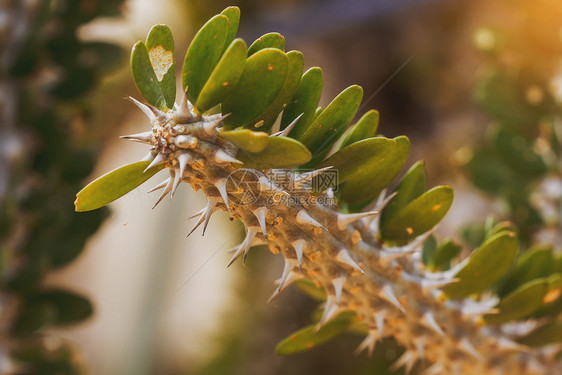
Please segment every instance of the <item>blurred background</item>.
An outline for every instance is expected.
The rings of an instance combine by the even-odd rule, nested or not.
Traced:
[[[297,49],[305,55],[305,68],[321,66],[326,81],[321,104],[325,105],[347,86],[357,83],[364,88],[364,101],[357,118],[373,107],[381,112],[380,132],[386,136],[408,135],[413,145],[407,166],[425,159],[429,187],[442,183],[455,186],[455,202],[437,234],[452,237],[470,248],[469,238],[489,214],[518,223],[525,243],[542,243],[561,248],[560,224],[562,188],[557,146],[562,85],[562,4],[557,0],[520,1],[370,0],[262,0],[224,1],[212,0],[42,1],[3,1],[0,20],[3,66],[0,93],[2,108],[0,187],[2,239],[2,278],[14,279],[2,301],[2,314],[15,318],[18,305],[35,306],[40,290],[72,290],[90,300],[91,306],[79,325],[34,323],[33,334],[38,334],[48,351],[70,343],[73,359],[86,374],[384,374],[402,350],[390,340],[378,346],[373,358],[352,353],[363,337],[348,334],[309,352],[287,357],[275,356],[274,347],[286,336],[309,323],[318,303],[293,286],[271,303],[265,304],[282,269],[282,259],[265,249],[254,248],[245,265],[237,262],[227,270],[228,250],[242,239],[243,228],[223,213],[215,214],[204,238],[199,231],[185,238],[192,224],[187,219],[204,205],[204,196],[183,185],[173,202],[166,200],[152,211],[156,197],[146,192],[163,178],[159,175],[92,218],[88,230],[68,246],[60,239],[81,230],[71,204],[80,186],[114,168],[140,159],[146,154],[145,146],[119,140],[117,136],[145,131],[150,123],[125,97],[139,97],[126,62],[132,44],[145,37],[152,24],[167,23],[175,35],[176,60],[181,61],[194,34],[206,20],[229,5],[238,5],[242,12],[239,35],[250,43],[266,32],[277,31],[286,37],[286,50]],[[521,162],[493,153],[495,134],[506,129],[519,140],[519,153],[525,155],[525,146],[546,161],[540,172],[533,166],[521,171]],[[34,256],[51,240],[51,248],[79,248],[68,260],[37,267]],[[18,271],[38,268],[32,288],[18,287]],[[6,336],[28,337],[11,332],[2,338],[0,355],[13,345]],[[37,234],[48,223],[64,217],[64,223]],[[103,45],[103,53],[94,54],[83,46]],[[56,108],[52,128],[45,108]],[[64,196],[56,200],[48,195],[53,190]]]

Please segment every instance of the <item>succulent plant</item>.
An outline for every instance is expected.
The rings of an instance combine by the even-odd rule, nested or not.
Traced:
[[[410,369],[421,360],[424,374],[500,373],[521,374],[560,372],[561,366],[556,357],[557,346],[542,347],[559,341],[560,326],[556,319],[558,308],[552,308],[560,293],[560,275],[556,271],[522,278],[511,270],[515,288],[500,294],[496,288],[511,269],[528,269],[525,259],[513,265],[520,249],[516,229],[508,223],[490,224],[475,245],[477,249],[459,261],[460,247],[450,240],[437,243],[431,233],[450,208],[454,193],[449,185],[427,189],[423,162],[414,163],[391,193],[387,190],[404,166],[411,146],[407,137],[402,136],[391,139],[378,135],[378,111],[369,111],[350,127],[362,100],[362,88],[354,85],[345,89],[324,108],[318,107],[323,85],[322,69],[314,67],[303,73],[303,55],[297,51],[284,52],[284,38],[276,33],[264,35],[249,46],[236,36],[240,14],[237,7],[230,7],[209,20],[194,37],[184,59],[181,79],[184,95],[176,102],[173,35],[165,25],[155,25],[144,42],[135,43],[131,57],[132,76],[146,103],[131,99],[147,116],[150,124],[145,131],[122,138],[146,144],[150,149],[144,160],[118,168],[90,183],[76,195],[76,211],[99,209],[166,169],[169,176],[150,191],[162,190],[156,204],[169,195],[173,197],[180,183],[187,183],[207,196],[207,205],[193,216],[197,220],[190,233],[201,226],[204,233],[214,211],[223,210],[245,225],[246,237],[234,250],[229,265],[239,258],[245,259],[252,246],[266,244],[273,253],[283,256],[285,265],[271,298],[294,282],[325,301],[317,322],[282,341],[276,351],[286,355],[311,348],[349,329],[362,331],[366,337],[357,350],[371,353],[378,340],[392,335],[406,350],[392,367]]]

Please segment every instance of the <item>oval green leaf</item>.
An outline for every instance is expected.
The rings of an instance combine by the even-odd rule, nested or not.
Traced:
[[[268,144],[269,134],[264,132],[255,132],[248,129],[237,129],[229,131],[220,131],[219,136],[228,140],[233,143],[240,148],[244,150],[252,153],[256,153],[262,151]]]
[[[138,41],[133,47],[131,54],[131,69],[134,81],[139,91],[147,102],[152,105],[165,111],[169,109],[166,104],[166,99],[152,65],[146,45],[142,41]]]
[[[350,162],[357,164],[357,173],[344,184],[340,191],[340,201],[345,203],[356,204],[363,203],[379,196],[382,191],[391,183],[401,170],[409,155],[410,145],[408,138],[404,136],[401,136],[393,139],[395,147],[388,150],[388,153],[370,162],[362,163],[363,156],[361,152],[354,151],[351,156],[356,160]],[[347,149],[363,143],[370,140],[365,140],[355,143],[337,152],[335,155]],[[331,165],[329,161],[332,157],[321,163],[321,167]],[[369,138],[372,139],[381,139],[382,137]]]
[[[282,90],[287,75],[288,67],[288,59],[286,54],[278,49],[266,48],[254,54],[246,60],[244,71],[236,86],[231,93],[222,103],[222,113],[231,113],[230,117],[224,120],[224,129],[230,130],[240,126],[244,126],[252,128],[257,127],[264,124],[261,122],[255,123],[260,117],[271,105]]]
[[[518,340],[519,343],[525,345],[532,347],[539,347],[551,344],[559,344],[562,340],[562,322],[558,322],[554,322],[548,323],[536,329],[527,335],[523,337]]]
[[[167,25],[154,25],[151,29],[147,37],[146,46],[152,67],[154,71],[164,99],[167,108],[172,109],[174,105],[176,94],[175,61],[175,56],[174,41],[172,33]]]
[[[363,91],[360,86],[354,85],[347,88],[338,95],[322,112],[313,122],[299,139],[312,152],[313,157],[329,150],[332,146],[342,134],[353,118],[358,109],[362,99]]]
[[[299,84],[303,72],[304,60],[302,53],[297,51],[291,51],[287,53],[289,66],[286,79],[280,93],[264,114],[257,121],[264,121],[264,125],[260,127],[260,130],[269,132],[277,119],[280,113],[287,105],[293,96]]]
[[[285,137],[269,136],[267,145],[262,151],[253,153],[240,149],[236,157],[245,164],[243,164],[244,168],[268,169],[271,168],[288,168],[304,164],[310,160],[311,156],[310,151],[301,143],[293,139]]]
[[[241,39],[236,39],[228,48],[221,58],[202,89],[197,99],[196,106],[202,114],[218,104],[229,95],[236,85],[244,70],[246,59],[246,43]]]
[[[484,244],[472,254],[468,263],[454,276],[460,280],[456,283],[448,285],[442,289],[448,297],[454,299],[463,298],[475,293],[479,293],[493,284],[508,271],[516,257],[518,250],[518,239],[514,232],[502,232],[484,242]]]
[[[359,141],[365,139],[370,138],[375,136],[378,128],[379,120],[379,112],[375,110],[370,110],[363,115],[356,124],[351,127],[347,135],[344,136],[338,148],[341,149],[351,144]]]
[[[423,161],[418,161],[408,170],[395,190],[396,195],[388,204],[381,213],[380,222],[381,226],[384,226],[405,207],[416,198],[423,194],[426,189],[426,179]]]
[[[428,231],[441,221],[451,206],[453,199],[453,189],[449,186],[438,186],[428,191],[409,203],[383,225],[380,226],[381,233],[381,237],[386,240],[393,241],[400,241],[412,239]]]
[[[327,296],[326,292],[323,288],[319,287],[312,281],[308,279],[302,279],[295,282],[295,285],[302,291],[312,298],[318,301],[325,301]]]
[[[543,303],[542,301],[549,289],[549,284],[548,279],[543,278],[531,281],[521,286],[501,300],[496,307],[500,311],[496,314],[487,314],[483,316],[484,320],[487,324],[501,324],[510,321],[525,318],[540,308]]]
[[[515,265],[506,278],[500,291],[499,296],[505,296],[519,286],[530,281],[538,278],[547,277],[554,272],[555,263],[553,249],[549,246],[538,246],[528,250],[519,257]]]
[[[216,66],[221,56],[225,43],[228,26],[228,18],[223,15],[216,15],[207,22],[198,32],[192,41],[186,53],[182,69],[182,86],[184,90],[188,87],[188,98],[192,103],[196,103],[200,93]]]
[[[75,210],[79,212],[93,210],[104,206],[119,198],[144,183],[159,171],[163,169],[165,165],[160,165],[152,168],[143,174],[143,172],[150,163],[149,161],[141,161],[118,168],[104,175],[93,181],[81,190],[77,195],[75,202]]]
[[[451,260],[457,256],[460,252],[462,250],[462,246],[450,239],[445,239],[439,246],[436,250],[430,264],[430,269],[440,269],[442,270],[449,269]]]
[[[279,50],[284,51],[285,41],[284,37],[281,34],[274,32],[263,35],[252,43],[248,49],[248,57],[249,57],[257,52],[266,48],[274,48]]]
[[[345,331],[351,325],[351,320],[347,319],[341,319],[335,317],[316,332],[316,325],[311,325],[300,330],[292,334],[281,341],[275,349],[275,353],[278,355],[288,355],[298,353],[309,350],[322,344],[334,338]]]
[[[322,92],[324,79],[322,70],[318,67],[312,67],[303,74],[298,87],[292,98],[283,112],[280,128],[282,130],[292,123],[298,116],[302,114],[302,116],[289,134],[291,138],[298,139],[315,119],[315,115]]]
[[[224,45],[222,54],[231,44],[235,38],[238,30],[240,18],[240,9],[235,6],[229,6],[221,12],[221,15],[226,16],[228,20],[228,25]]]

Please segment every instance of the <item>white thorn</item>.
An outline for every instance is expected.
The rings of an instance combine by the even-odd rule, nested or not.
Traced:
[[[266,225],[266,216],[267,208],[264,206],[256,209],[253,213],[256,217],[265,239],[266,239],[267,242]]]
[[[205,208],[204,208],[200,210],[194,214],[189,217],[188,216],[188,220],[202,215],[205,211]]]
[[[372,210],[382,212],[384,208],[397,193],[395,192],[386,197],[385,198],[386,192],[385,188],[380,194]],[[372,217],[371,221],[366,223],[370,227],[375,237],[378,233],[379,229],[379,224],[380,216],[376,215]],[[367,208],[370,210],[372,208]]]
[[[228,268],[239,256],[243,254],[243,261],[245,261],[247,255],[253,241],[255,237],[259,230],[258,228],[254,227],[248,227],[247,230],[246,236],[244,240],[240,245],[235,253],[227,265]]]
[[[403,366],[405,367],[405,375],[409,374],[413,367],[417,359],[415,354],[409,351],[407,351],[403,353],[403,355],[389,368],[391,369],[389,370],[396,371]]]
[[[416,349],[418,357],[418,358],[423,359],[425,358],[425,339],[422,337],[415,340]]]
[[[278,285],[277,287],[268,300],[267,303],[271,302],[277,295],[293,282],[303,278],[303,276],[292,271],[296,266],[296,259],[285,258],[285,262],[282,274],[278,281]]]
[[[314,332],[318,332],[329,320],[336,316],[338,311],[339,311],[339,307],[334,300],[334,296],[330,295],[329,294],[325,303],[323,313],[319,323],[315,326]]]
[[[156,166],[166,163],[166,158],[162,153],[158,153],[156,156],[143,172],[144,173],[150,169]]]
[[[422,278],[420,281],[420,286],[422,290],[422,292],[427,293],[435,289],[441,288],[448,285],[449,285],[457,282],[461,280],[459,278],[455,278],[446,280],[434,280]]]
[[[296,222],[301,225],[311,225],[322,228],[322,229],[326,230],[326,228],[319,223],[310,216],[306,211],[306,210],[302,209],[297,213],[296,218]]]
[[[274,182],[270,180],[266,177],[265,176],[261,176],[258,180],[258,185],[261,193],[262,192],[276,192],[284,194],[288,194],[285,192],[274,184]]]
[[[151,149],[145,156],[141,161],[150,161],[154,160],[156,152],[155,151]]]
[[[360,344],[357,348],[354,353],[355,355],[359,355],[360,353],[366,349],[367,349],[368,355],[370,357],[371,357],[377,340],[377,331],[375,330],[369,330],[366,337],[365,338]]]
[[[179,168],[176,168],[175,171],[175,176],[171,192],[171,199],[173,199],[174,194],[178,187],[182,177],[182,173],[180,172]]]
[[[153,209],[160,203],[167,194],[171,191],[173,182],[173,180],[171,176],[167,181],[167,183],[165,187],[160,196],[152,208]]]
[[[438,375],[442,374],[444,369],[443,365],[439,363],[435,363],[420,373],[420,375]]]
[[[345,230],[347,227],[347,225],[353,222],[366,217],[377,215],[379,214],[379,211],[369,211],[371,212],[366,212],[350,214],[337,214],[337,226],[339,230]]]
[[[352,259],[350,254],[349,253],[346,249],[342,248],[337,254],[336,256],[336,260],[341,263],[347,265],[364,274],[365,272],[361,266]]]
[[[379,260],[383,266],[384,266],[388,265],[391,261],[407,256],[411,255],[413,253],[410,251],[390,251],[382,250],[378,252]]]
[[[207,200],[207,204],[203,212],[194,226],[187,236],[191,235],[203,222],[204,226],[202,234],[203,236],[205,232],[209,222],[211,216],[219,200],[217,197],[208,197]]]
[[[424,277],[430,279],[452,279],[460,270],[464,268],[471,258],[470,256],[469,256],[454,266],[449,269],[445,271],[439,272],[430,272],[428,271],[424,272]]]
[[[331,166],[327,167],[311,171],[306,173],[296,174],[294,176],[294,184],[296,189],[300,189],[304,188],[304,184],[308,181],[312,180],[315,177],[319,175],[324,172],[333,168],[334,167]]]
[[[263,245],[267,244],[267,242],[256,236],[253,240],[250,245],[250,249],[251,248],[255,246]],[[238,250],[240,245],[237,245],[231,248],[226,251],[228,253],[233,253]]]
[[[148,189],[148,193],[150,193],[163,188],[168,184],[171,179],[170,177],[168,178],[159,184],[149,190]]]
[[[302,260],[304,251],[304,247],[306,243],[306,241],[302,239],[300,239],[293,242],[292,241],[292,246],[294,247],[298,262],[299,266],[299,269],[302,273]]]
[[[151,121],[155,119],[156,117],[155,113],[152,111],[150,107],[140,102],[134,98],[130,96],[128,98],[139,108],[148,116]]]
[[[465,337],[463,337],[460,342],[462,348],[469,354],[479,361],[483,361],[484,360],[482,356],[475,348],[469,340]]]
[[[147,131],[149,132],[145,132],[136,134],[121,136],[118,138],[149,144],[151,144],[154,140],[153,132],[151,131]]]
[[[243,162],[231,156],[223,150],[222,149],[218,149],[215,154],[214,158],[216,163],[220,164],[225,163],[234,163],[243,164]]]
[[[216,130],[225,119],[231,115],[229,113],[211,121],[205,121],[203,125],[203,130],[209,135],[215,135],[217,134],[217,130]]]
[[[177,157],[179,166],[176,170],[176,173],[174,181],[173,189],[171,194],[172,198],[177,188],[183,177],[186,168],[189,161],[193,159],[191,155],[185,152],[181,152],[180,154],[179,152]]]
[[[376,323],[379,336],[379,338],[381,341],[383,337],[384,323],[384,319],[386,312],[386,310],[381,310],[375,314],[375,323]]]
[[[276,133],[272,134],[272,136],[280,136],[284,137],[288,136],[288,135],[300,119],[304,114],[305,113],[302,113],[294,120],[284,129],[283,130]]]
[[[423,314],[422,321],[430,328],[441,336],[444,336],[445,334],[435,319],[434,314],[430,311],[428,311]]]
[[[343,277],[339,277],[332,279],[332,284],[335,290],[336,298],[336,299],[338,306],[341,305],[341,299],[343,288],[346,278],[346,277],[341,276]]]
[[[228,196],[226,188],[227,179],[223,178],[218,180],[213,183],[219,192],[229,212],[230,212],[230,208],[228,200]]]
[[[503,349],[519,351],[529,351],[529,347],[522,345],[507,338],[503,337],[498,337],[497,342],[498,346]]]
[[[494,307],[499,303],[499,298],[495,297],[492,297],[487,299],[481,299],[480,301],[476,301],[469,299],[465,299],[462,304],[461,311],[464,317],[469,317],[476,316],[488,313],[498,313],[500,310]]]
[[[392,304],[401,311],[406,315],[406,311],[399,301],[395,294],[393,290],[389,285],[384,285],[381,289],[379,293],[379,296]]]
[[[190,110],[194,108],[193,107],[189,101],[188,98],[188,88],[187,86],[183,94],[178,111],[178,114],[183,117],[193,117],[193,115]]]

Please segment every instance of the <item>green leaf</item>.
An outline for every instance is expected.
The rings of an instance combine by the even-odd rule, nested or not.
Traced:
[[[393,241],[399,241],[412,239],[426,232],[439,223],[448,211],[453,201],[453,189],[449,186],[438,186],[428,191],[409,203],[395,215],[383,225],[380,226],[381,233],[381,237],[386,240]]]
[[[426,189],[426,179],[423,161],[418,161],[407,171],[402,180],[395,189],[396,195],[388,204],[381,213],[380,222],[381,227],[384,226],[405,207],[416,198],[423,194]]]
[[[302,53],[297,51],[291,51],[287,53],[289,65],[286,80],[280,93],[264,114],[260,117],[259,121],[264,121],[264,125],[260,127],[260,130],[269,132],[281,112],[286,106],[293,96],[299,84],[303,70],[304,60]]]
[[[196,103],[200,93],[216,66],[220,58],[225,45],[226,36],[228,27],[228,18],[223,15],[216,15],[207,22],[197,33],[190,45],[186,53],[182,69],[182,86],[184,90],[188,87],[188,98],[192,103]]]
[[[240,19],[240,9],[235,6],[229,6],[220,13],[228,18],[228,25],[224,45],[222,53],[224,53],[231,44],[235,38],[237,33]]]
[[[279,50],[284,51],[285,41],[284,37],[281,34],[273,32],[274,33],[269,33],[262,36],[252,43],[248,49],[248,57],[249,57],[257,52],[266,48],[274,48]]]
[[[550,344],[559,344],[562,340],[562,322],[554,322],[548,323],[536,329],[527,335],[517,340],[519,343],[531,347],[539,347],[544,346]]]
[[[422,259],[423,263],[427,266],[431,265],[436,253],[437,249],[437,241],[434,235],[430,235],[427,239],[423,244],[422,251]]]
[[[448,297],[454,299],[463,298],[475,293],[479,293],[493,284],[508,271],[516,257],[518,250],[518,239],[514,232],[503,232],[485,241],[483,245],[472,254],[470,259],[466,265],[454,276],[461,281],[448,285],[442,289]]]
[[[119,198],[139,186],[165,167],[163,164],[152,168],[143,174],[143,172],[150,163],[149,161],[141,161],[118,168],[104,175],[93,181],[81,190],[77,195],[75,202],[75,209],[79,212],[93,210],[104,206]]]
[[[154,25],[151,29],[147,37],[146,46],[150,60],[163,96],[167,108],[171,109],[174,105],[176,94],[175,61],[174,39],[171,30],[165,25]]]
[[[261,152],[250,152],[240,149],[236,158],[244,163],[243,168],[267,169],[272,168],[288,168],[304,164],[310,160],[311,155],[309,150],[301,143],[291,138],[275,136],[270,136],[266,147]]]
[[[529,282],[521,286],[501,300],[497,307],[500,313],[494,314],[487,314],[483,316],[484,320],[487,324],[501,324],[510,321],[524,318],[536,311],[542,305],[542,301],[549,289],[548,279],[543,278]]]
[[[66,290],[53,290],[51,291],[43,292],[34,298],[38,301],[47,303],[53,306],[56,312],[53,324],[64,325],[76,323],[85,319],[92,315],[93,309],[89,300],[85,297]]]
[[[456,243],[451,239],[445,239],[439,246],[436,250],[433,259],[432,259],[430,268],[435,269],[442,269],[442,270],[450,268],[450,264],[451,260],[457,256],[460,252],[462,250],[462,246]]]
[[[228,118],[224,120],[224,126],[225,130],[230,130],[240,126],[252,127],[261,125],[256,122],[267,110],[282,90],[287,75],[288,67],[288,58],[286,54],[278,49],[266,48],[254,54],[246,60],[246,64],[242,75],[230,96],[223,100],[222,105],[222,113],[232,113]]]
[[[245,67],[246,57],[246,43],[241,39],[236,39],[228,48],[217,64],[206,83],[201,90],[195,105],[202,114],[218,104],[232,92],[239,80]]]
[[[316,325],[311,325],[300,330],[292,334],[280,342],[276,348],[275,353],[278,355],[286,355],[293,354],[309,350],[322,344],[334,338],[345,331],[351,325],[351,321],[347,316],[343,319],[336,317],[330,321],[323,327],[315,333]]]
[[[326,166],[333,165],[335,155],[348,155],[345,157],[352,157],[345,163],[350,163],[355,165],[353,177],[348,179],[340,190],[340,201],[352,204],[362,203],[370,200],[378,196],[384,188],[390,184],[398,174],[405,163],[409,153],[410,145],[408,138],[403,136],[392,139],[395,147],[389,147],[385,149],[383,154],[370,159],[362,153],[366,152],[369,155],[368,147],[365,149],[373,139],[387,139],[382,137],[377,137],[357,142],[337,152],[325,161],[321,163],[321,166]],[[343,168],[339,168],[341,181],[341,173],[346,170]]]
[[[537,246],[528,250],[520,256],[515,265],[506,278],[499,294],[500,296],[504,296],[517,288],[517,287],[537,278],[547,277],[553,273],[555,264],[553,251],[550,246]]]
[[[166,102],[166,98],[152,65],[151,60],[146,46],[142,41],[138,41],[133,47],[131,55],[131,69],[134,81],[139,91],[147,102],[152,105],[165,111],[168,109]]]
[[[306,71],[302,76],[296,91],[292,98],[284,110],[282,115],[280,129],[283,130],[295,120],[301,114],[303,115],[288,136],[296,139],[302,135],[315,118],[315,114],[321,95],[323,87],[323,71],[318,67],[313,67]]]
[[[353,118],[358,109],[362,99],[363,91],[360,86],[353,85],[341,92],[321,113],[298,139],[311,151],[314,157],[329,149],[342,134]]]
[[[295,285],[305,293],[314,299],[318,301],[326,301],[326,291],[322,288],[317,286],[313,281],[306,279],[302,279],[295,282]]]
[[[268,144],[269,134],[264,132],[255,132],[248,129],[237,129],[229,131],[220,131],[219,136],[228,140],[243,150],[255,153],[262,151]]]
[[[361,181],[370,177],[372,169],[383,163],[383,162],[392,152],[396,148],[396,144],[395,140],[382,137],[371,138],[355,143],[340,150],[332,155],[320,164],[320,168],[331,166],[338,171],[339,184],[354,180]]]
[[[349,133],[343,137],[342,141],[338,148],[339,149],[343,148],[351,144],[359,141],[365,139],[375,137],[379,122],[379,112],[375,110],[370,110],[363,115],[356,124],[351,127]]]

